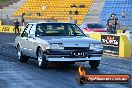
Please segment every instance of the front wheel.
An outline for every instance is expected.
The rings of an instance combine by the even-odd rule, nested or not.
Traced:
[[[89,62],[89,66],[90,65],[92,69],[97,69],[100,63],[100,60],[90,60]]]
[[[43,69],[48,67],[48,61],[47,61],[45,56],[43,50],[40,48],[37,55],[38,64],[39,68]]]
[[[27,62],[29,58],[30,57],[28,57],[24,55],[23,54],[20,48],[20,46],[17,47],[18,55],[18,60],[21,62]]]

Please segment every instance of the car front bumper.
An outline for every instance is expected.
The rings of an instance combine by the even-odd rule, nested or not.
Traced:
[[[104,51],[99,51],[85,50],[87,51],[79,50],[47,50],[45,53],[45,54],[47,61],[52,61],[50,62],[54,61],[52,62],[57,61],[62,61],[63,63],[63,61],[67,62],[69,61],[72,62],[70,61],[75,62],[82,62],[92,60],[101,60],[101,59],[103,52]],[[83,52],[83,55],[72,55],[74,54],[71,54],[75,52]]]
[[[69,61],[74,62],[80,62],[92,60],[101,60],[101,57],[93,57],[87,58],[89,57],[83,58],[69,58],[65,57],[67,58],[63,57],[61,58],[47,58],[48,61],[55,62],[59,61],[62,62],[71,62]]]

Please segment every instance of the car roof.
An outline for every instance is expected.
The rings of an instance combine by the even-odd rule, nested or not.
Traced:
[[[70,24],[74,24],[76,23],[64,22],[37,22],[33,23],[27,23],[30,24],[37,24],[48,23],[66,23]]]

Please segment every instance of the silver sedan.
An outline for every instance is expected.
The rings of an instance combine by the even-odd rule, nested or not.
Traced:
[[[29,58],[36,59],[40,68],[47,68],[49,62],[62,62],[66,63],[71,62],[75,63],[76,62],[82,62],[89,61],[89,63],[92,68],[96,68],[99,66],[102,54],[103,54],[103,47],[101,43],[100,42],[90,38],[84,34],[80,28],[75,24],[71,23],[67,23],[49,22],[42,22],[40,23],[31,23],[27,24],[27,25],[20,36],[17,36],[15,40],[15,46],[17,47],[18,53],[18,58],[20,62],[27,62]]]

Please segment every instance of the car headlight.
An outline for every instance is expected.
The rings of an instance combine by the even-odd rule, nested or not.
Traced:
[[[90,50],[93,50],[98,51],[103,50],[103,44],[100,44],[96,43],[94,44],[90,44]]]
[[[53,49],[64,49],[64,47],[62,43],[58,43],[56,44],[50,44],[50,48]]]

